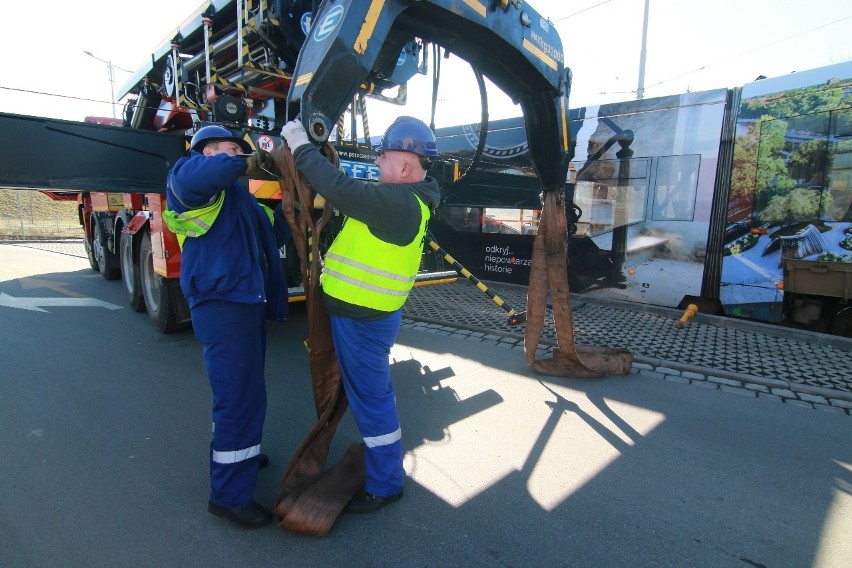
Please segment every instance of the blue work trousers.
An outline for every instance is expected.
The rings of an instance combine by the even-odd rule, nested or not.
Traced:
[[[401,324],[402,312],[398,310],[383,318],[368,320],[358,320],[344,317],[331,316],[333,339],[342,375],[344,388],[357,426],[365,444],[366,491],[377,496],[391,496],[402,492],[404,482],[403,455],[400,426],[393,387],[391,382],[389,355]]]
[[[197,305],[192,310],[192,319],[195,335],[202,344],[205,363],[212,392],[213,435],[210,448],[211,502],[226,507],[238,507],[247,505],[252,501],[257,479],[261,439],[267,404],[264,370],[266,341],[264,303],[247,304],[226,301],[212,300]]]

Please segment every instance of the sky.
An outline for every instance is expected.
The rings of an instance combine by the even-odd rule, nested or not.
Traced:
[[[94,0],[41,0],[36,8],[28,2],[5,2],[0,23],[0,53],[4,53],[0,83],[0,112],[79,120],[87,116],[112,116],[111,93],[107,61],[114,65],[116,94],[132,71],[144,64],[156,47],[173,36],[177,26],[207,2],[200,0],[149,0],[143,3]],[[769,77],[852,60],[852,4],[839,0],[777,0],[771,3],[754,0],[717,0],[709,3],[690,0],[650,0],[645,57],[645,98],[709,89],[740,86],[762,75]],[[562,37],[566,65],[572,69],[574,82],[569,105],[573,107],[635,99],[638,85],[645,0],[529,0],[529,5],[552,22]],[[436,127],[479,121],[479,90],[467,64],[453,58],[441,65],[444,75],[438,96]],[[374,101],[367,104],[372,134],[380,133],[399,113],[417,116],[427,121],[431,113],[431,76],[414,78],[409,86],[408,104],[403,108]],[[491,120],[520,115],[520,109],[493,86],[489,86],[489,112]],[[121,116],[121,102],[114,111]]]

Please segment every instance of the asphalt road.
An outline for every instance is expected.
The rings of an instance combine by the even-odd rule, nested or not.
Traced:
[[[453,337],[444,329],[406,325],[394,349],[392,370],[400,407],[408,477],[404,500],[367,516],[341,516],[327,538],[306,537],[271,526],[255,531],[240,530],[207,513],[210,393],[199,347],[191,331],[162,336],[152,328],[145,315],[128,310],[120,282],[106,282],[81,258],[0,244],[0,566],[424,566],[849,567],[852,548],[852,421],[846,416],[636,375],[589,380],[546,378],[532,374],[520,350]],[[270,327],[267,379],[270,403],[263,446],[273,463],[261,473],[257,500],[272,505],[287,461],[314,421],[304,340],[304,310],[297,305],[288,324]],[[348,416],[335,438],[333,457],[359,438]]]

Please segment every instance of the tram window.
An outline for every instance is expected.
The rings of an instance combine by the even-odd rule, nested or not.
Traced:
[[[828,161],[829,165],[828,178],[831,200],[831,206],[827,212],[832,219],[840,221],[852,221],[852,110],[847,110],[832,112],[832,132],[830,137]]]
[[[482,216],[482,227],[481,229],[483,233],[495,233],[519,235],[534,235],[537,231],[540,214],[540,210],[496,208],[484,208]]]
[[[608,160],[591,163],[587,168],[584,162],[576,162],[577,180],[574,192],[574,203],[582,209],[583,213],[577,231],[594,236],[610,231],[615,228],[645,221],[648,183],[651,158],[634,158],[629,160]],[[629,161],[629,167],[624,167]]]
[[[844,217],[844,199],[846,190],[840,187],[843,182],[841,151],[836,127],[844,127],[835,120],[841,113],[818,112],[759,121],[759,133],[757,180],[754,190],[755,209],[765,223],[784,226],[807,222],[839,220]]]
[[[832,113],[834,136],[838,138],[842,138],[847,139],[852,138],[852,110],[845,109],[840,111],[836,111]]]
[[[657,161],[652,219],[658,221],[692,221],[694,217],[694,210],[700,161],[700,155],[682,155],[678,156],[660,156]]]
[[[454,229],[464,232],[481,232],[482,212],[482,208],[474,207],[468,207],[450,206],[439,208],[437,212],[437,218],[442,222]]]
[[[441,222],[461,232],[476,233],[497,233],[515,235],[534,235],[537,231],[541,210],[497,208],[465,207],[450,206],[439,208],[436,216]]]

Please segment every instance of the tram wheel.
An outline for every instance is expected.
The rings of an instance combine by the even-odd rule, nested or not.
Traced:
[[[830,331],[831,334],[845,337],[852,337],[852,306],[847,306],[836,313],[833,317],[831,322]]]

